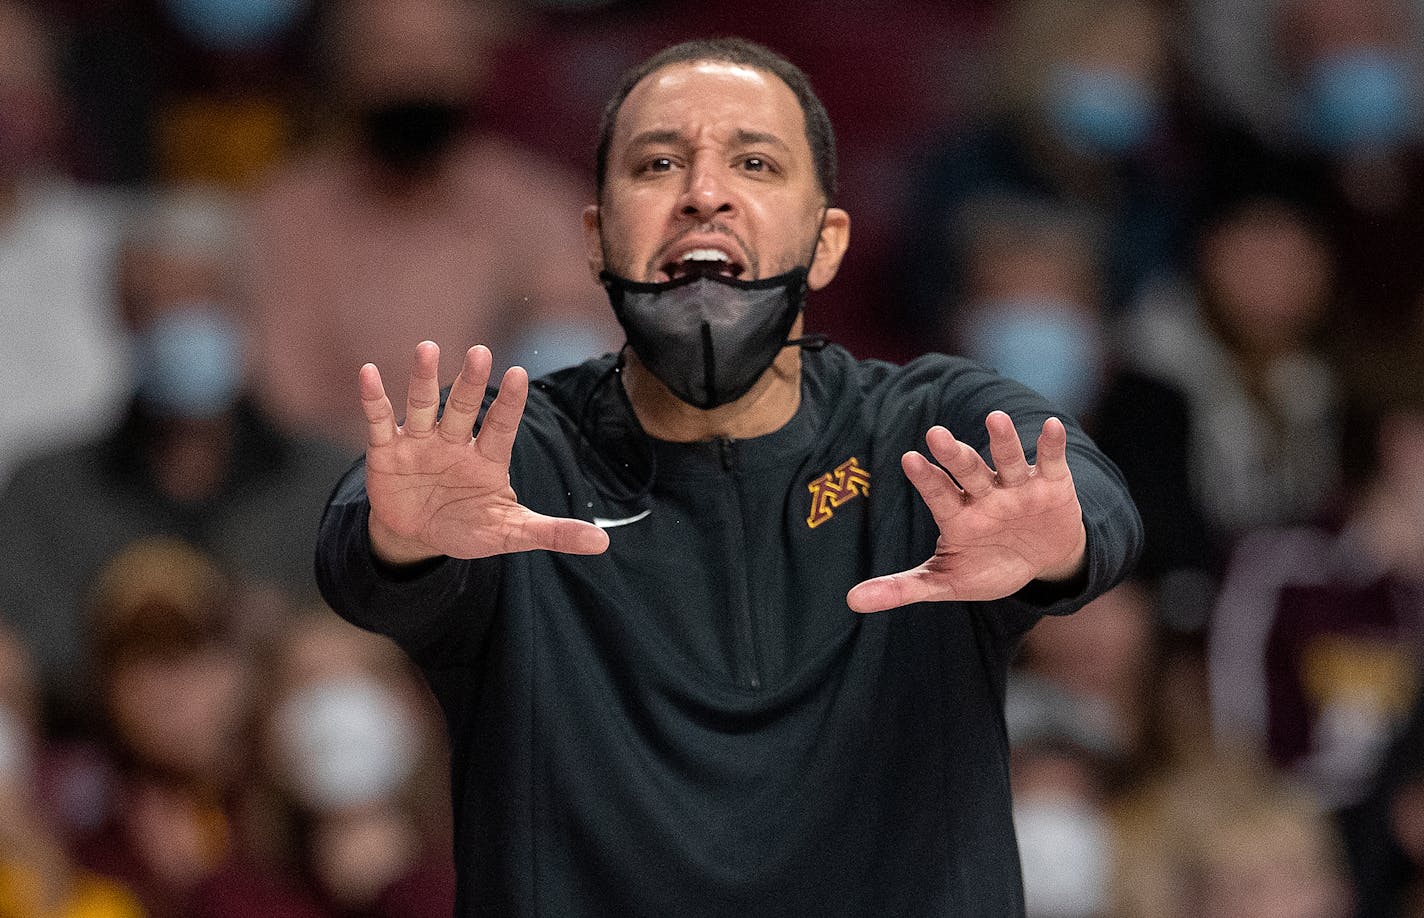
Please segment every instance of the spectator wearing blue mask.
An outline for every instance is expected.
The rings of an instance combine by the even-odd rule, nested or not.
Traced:
[[[1331,153],[1380,153],[1418,135],[1422,127],[1417,108],[1420,85],[1419,50],[1424,34],[1424,6],[1414,0],[1249,0],[1228,4],[1196,0],[1186,5],[1186,21],[1192,40],[1194,77],[1214,118],[1242,125],[1270,147],[1311,147]]]
[[[1102,223],[1104,253],[1102,294],[1109,313],[1126,309],[1140,289],[1175,269],[1182,242],[1181,170],[1171,86],[1172,54],[1165,15],[1154,5],[1136,0],[1020,0],[1006,10],[998,60],[989,67],[985,115],[928,151],[920,169],[905,186],[903,305],[909,327],[918,332],[921,348],[945,347],[946,340],[935,335],[964,300],[971,217],[988,201],[1013,196],[1086,211]]]
[[[1209,602],[1202,589],[1202,572],[1210,567],[1206,526],[1196,503],[1182,499],[1190,490],[1188,400],[1179,386],[1138,369],[1123,353],[1119,333],[1110,320],[1104,302],[1107,227],[1096,212],[1027,196],[985,199],[964,214],[965,283],[963,301],[943,331],[954,350],[1036,390],[1080,420],[1122,470],[1141,513],[1148,536],[1137,574],[1156,586],[1169,629],[1179,620],[1202,621]]]
[[[121,255],[115,290],[122,321],[131,330],[134,370],[129,408],[115,429],[90,441],[36,458],[19,469],[0,498],[0,555],[8,559],[0,574],[0,611],[38,659],[46,683],[58,702],[74,702],[82,672],[81,596],[98,568],[135,537],[176,535],[203,547],[261,595],[295,601],[315,594],[306,555],[329,479],[349,462],[344,450],[316,441],[293,439],[272,424],[246,395],[242,326],[230,258],[233,230],[229,204],[214,194],[190,190],[166,192],[134,222]],[[122,391],[123,378],[109,382]]]
[[[1332,316],[1341,340],[1353,346],[1413,331],[1415,307],[1424,293],[1424,260],[1419,259],[1419,240],[1424,234],[1424,119],[1420,116],[1424,87],[1424,4],[1416,0],[1255,0],[1226,4],[1199,0],[1187,6],[1194,34],[1196,77],[1203,91],[1209,150],[1227,166],[1261,155],[1297,158],[1316,172],[1311,182],[1324,196],[1324,218],[1338,252],[1340,297]]]

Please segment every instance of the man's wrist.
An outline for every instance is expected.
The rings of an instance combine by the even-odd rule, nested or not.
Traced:
[[[1085,568],[1087,559],[1086,548],[1086,529],[1080,522],[1078,539],[1076,551],[1061,563],[1045,570],[1034,579],[1044,582],[1053,583],[1064,583],[1075,580],[1081,576]]]
[[[432,551],[427,545],[419,540],[401,536],[382,524],[373,515],[368,522],[369,543],[373,554],[378,562],[389,567],[402,567],[416,564],[439,557],[440,553]]]

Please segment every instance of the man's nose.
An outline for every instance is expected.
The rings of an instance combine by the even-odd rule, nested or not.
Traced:
[[[735,201],[724,170],[709,157],[701,157],[688,168],[686,186],[679,202],[679,212],[682,216],[705,220],[717,215],[729,214],[735,210]]]

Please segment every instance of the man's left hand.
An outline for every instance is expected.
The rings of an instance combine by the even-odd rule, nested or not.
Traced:
[[[1061,420],[1047,419],[1038,438],[1036,464],[1029,464],[1011,418],[997,410],[985,419],[995,471],[979,454],[940,425],[929,429],[925,441],[941,469],[916,450],[902,456],[903,469],[932,512],[940,531],[933,557],[913,569],[864,581],[848,592],[847,603],[856,612],[875,612],[919,602],[993,600],[1011,595],[1033,580],[1066,581],[1078,575],[1085,561],[1086,531],[1066,457],[1067,435]]]

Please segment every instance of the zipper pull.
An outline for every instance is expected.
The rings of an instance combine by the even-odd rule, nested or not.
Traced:
[[[735,467],[735,441],[729,438],[723,437],[718,440],[720,456],[724,470],[729,471],[733,471]]]

